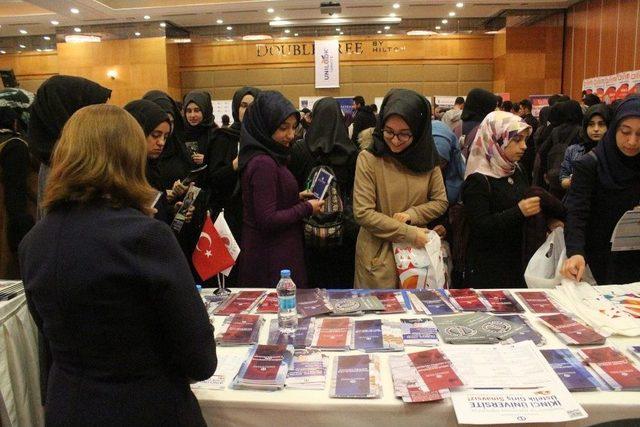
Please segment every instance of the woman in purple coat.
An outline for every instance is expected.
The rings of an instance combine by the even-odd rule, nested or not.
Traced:
[[[260,93],[246,112],[241,126],[239,162],[243,202],[243,222],[239,268],[239,284],[246,287],[275,287],[280,277],[280,269],[290,269],[294,280],[298,287],[307,287],[303,248],[303,218],[321,210],[324,201],[309,198],[308,192],[299,193],[297,181],[286,166],[300,116],[297,110],[280,92],[266,91]]]

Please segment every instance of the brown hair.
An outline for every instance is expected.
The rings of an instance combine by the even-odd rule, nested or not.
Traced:
[[[147,214],[152,214],[151,204],[156,192],[147,182],[145,174],[147,151],[144,133],[135,119],[123,109],[112,105],[99,104],[85,107],[74,113],[65,125],[53,153],[51,170],[46,187],[43,205],[48,211],[67,203],[83,204],[102,199],[114,207],[133,207]]]

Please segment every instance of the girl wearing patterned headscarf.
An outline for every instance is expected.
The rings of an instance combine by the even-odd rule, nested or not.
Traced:
[[[529,186],[525,173],[516,165],[526,150],[526,140],[532,128],[519,117],[510,113],[498,111],[489,114],[481,123],[471,148],[466,170],[462,196],[465,212],[471,227],[467,251],[465,271],[465,286],[481,288],[523,287],[522,232],[525,218],[535,215],[541,211],[540,197],[524,198],[525,192]]]

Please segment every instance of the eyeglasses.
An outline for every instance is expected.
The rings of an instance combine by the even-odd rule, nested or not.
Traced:
[[[413,136],[410,132],[402,132],[396,133],[393,131],[389,129],[385,128],[384,130],[383,128],[383,134],[384,138],[389,140],[390,142],[395,136],[401,143],[405,143],[410,141]]]

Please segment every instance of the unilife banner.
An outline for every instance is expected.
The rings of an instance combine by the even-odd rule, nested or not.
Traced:
[[[315,47],[315,88],[336,88],[340,87],[339,80],[339,44],[338,40],[323,40],[319,41],[314,41]]]

